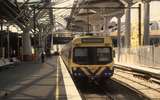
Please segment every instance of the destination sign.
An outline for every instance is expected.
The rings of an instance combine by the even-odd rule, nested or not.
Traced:
[[[83,38],[81,39],[82,43],[104,43],[104,38]]]

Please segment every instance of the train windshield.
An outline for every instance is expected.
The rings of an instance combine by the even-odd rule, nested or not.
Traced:
[[[76,47],[75,49],[74,47],[73,60],[74,62],[78,64],[85,64],[89,65],[96,64],[106,64],[112,62],[112,48],[110,47]]]

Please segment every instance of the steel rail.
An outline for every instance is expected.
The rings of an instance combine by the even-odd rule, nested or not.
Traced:
[[[149,97],[148,98],[145,94],[138,90],[134,87],[130,86],[128,83],[122,82],[122,81],[115,78],[112,78],[113,81],[119,84],[120,84],[125,87],[133,91],[137,94],[142,96],[146,98],[145,100],[150,100]]]
[[[35,8],[33,5],[33,8],[38,9],[128,9],[126,8],[130,9],[128,8],[133,9],[139,9],[139,7],[40,7],[36,6]]]
[[[148,88],[158,92],[160,93],[160,90],[153,88],[142,83],[136,81],[124,76],[119,74],[114,74],[117,75],[127,80],[131,81],[140,85]]]
[[[106,93],[106,97],[107,97],[111,100],[115,100],[113,96],[114,95],[112,95],[108,92],[104,89],[106,88],[103,88],[101,84],[95,80],[94,82],[98,87],[99,85],[99,87],[103,92],[104,90],[105,95]]]
[[[115,64],[115,66],[114,64],[115,68],[128,71],[133,72],[139,73],[142,74],[147,75],[151,78],[154,78],[160,80],[160,74],[155,73],[150,71],[146,71],[141,69],[132,68],[124,65]]]

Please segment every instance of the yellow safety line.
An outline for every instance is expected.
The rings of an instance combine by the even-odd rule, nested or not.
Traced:
[[[56,80],[56,100],[59,100],[59,71],[58,64],[59,62],[58,61],[59,57],[58,56],[57,63],[57,72],[56,77],[57,75]]]

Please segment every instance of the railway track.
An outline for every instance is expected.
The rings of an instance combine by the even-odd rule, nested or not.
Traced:
[[[113,95],[111,94],[110,93],[110,92],[106,90],[104,86],[101,86],[103,85],[97,82],[98,81],[94,81],[90,83],[90,82],[85,83],[85,82],[80,83],[78,86],[77,86],[82,97],[82,100],[115,100]]]
[[[103,98],[106,100],[115,100],[114,97],[114,95],[113,95],[108,91],[104,88],[106,88],[105,85],[105,84],[100,83],[96,81],[94,81],[93,84],[95,84],[99,90],[100,91],[104,94]],[[88,99],[87,98],[87,100],[88,100]]]
[[[144,100],[142,99],[148,100],[148,99],[129,88],[114,80],[110,79],[109,80],[102,82],[93,81],[92,83],[88,83],[84,82],[76,84],[77,88],[78,88],[81,95],[83,99],[84,100]]]
[[[115,81],[122,84],[127,87],[135,91],[137,91],[138,94],[139,92],[139,94],[144,96],[151,100],[160,100],[160,84],[151,79],[151,77],[148,77],[140,73],[137,73],[126,70],[120,69],[116,69],[113,77],[111,78]]]
[[[115,68],[118,69],[127,71],[132,72],[138,73],[141,74],[146,75],[150,78],[153,78],[157,80],[160,80],[160,74],[159,73],[155,73],[149,70],[145,70],[137,68],[129,67],[125,65],[123,65],[115,64]]]

